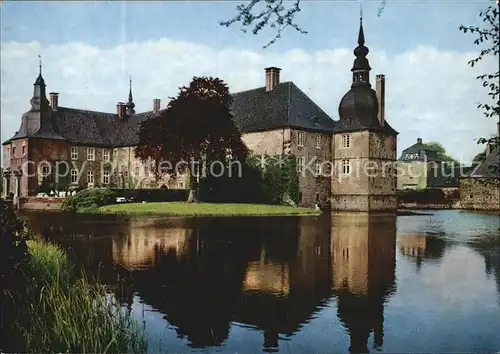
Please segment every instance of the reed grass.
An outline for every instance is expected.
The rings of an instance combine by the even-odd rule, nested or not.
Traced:
[[[23,302],[24,313],[29,316],[16,325],[22,334],[25,352],[129,353],[144,353],[147,348],[145,334],[127,312],[109,296],[107,297],[102,287],[95,283],[91,283],[85,274],[76,278],[75,272],[66,255],[61,249],[54,245],[39,241],[29,241],[28,247],[32,256],[29,265],[29,273],[32,282],[26,293],[26,298]]]

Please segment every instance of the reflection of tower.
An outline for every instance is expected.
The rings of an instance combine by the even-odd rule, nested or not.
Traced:
[[[368,342],[369,336],[373,331],[375,345],[380,348],[383,343],[383,319],[384,304],[387,298],[395,290],[395,254],[396,232],[396,215],[375,215],[367,213],[346,213],[332,215],[332,279],[334,292],[338,299],[338,316],[350,334],[350,352],[368,352]]]

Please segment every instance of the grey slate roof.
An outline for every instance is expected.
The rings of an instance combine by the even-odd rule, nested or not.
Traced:
[[[468,174],[472,171],[473,167],[457,166],[452,167],[445,164],[442,164],[438,169],[435,174],[430,170],[427,176],[427,187],[432,188],[452,188],[450,187],[459,188],[459,179],[463,176]]]
[[[417,142],[417,143],[403,150],[401,156],[398,160],[401,161],[409,161],[407,162],[416,161],[424,161],[426,156],[427,161],[435,161],[437,162],[442,160],[438,156],[437,151],[429,147],[425,144]],[[405,159],[406,154],[419,154],[418,158]]]
[[[71,142],[84,145],[128,146],[136,145],[138,141],[139,123],[152,116],[152,112],[148,112],[127,116],[121,120],[116,114],[59,107],[55,117],[55,121],[58,131]]]
[[[233,112],[235,123],[241,133],[247,133],[288,127],[321,132],[332,132],[334,127],[335,122],[317,105],[303,92],[292,82],[279,83],[272,91],[266,91],[265,87],[254,89],[233,94]]]
[[[483,177],[492,178],[500,178],[500,147],[497,146],[486,158],[483,162],[476,167],[470,174],[469,177],[474,178],[479,178]]]
[[[117,114],[83,110],[63,107],[59,107],[57,111],[47,112],[41,112],[41,115],[51,115],[53,131],[38,128],[37,119],[40,116],[40,112],[28,112],[23,115],[22,125],[18,133],[4,143],[5,144],[12,140],[19,139],[27,137],[66,140],[72,143],[77,144],[95,146],[132,146],[138,144],[139,123],[147,119],[152,116],[152,111],[128,116],[123,119],[118,118]]]

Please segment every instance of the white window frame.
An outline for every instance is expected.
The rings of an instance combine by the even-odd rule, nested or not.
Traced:
[[[107,149],[103,149],[102,152],[102,158],[104,162],[109,162],[111,160],[110,157],[110,151]]]
[[[107,185],[108,184],[110,183],[110,171],[108,170],[104,170],[103,172],[102,179],[102,183]]]
[[[10,155],[11,150],[10,152],[10,147],[7,147],[6,150],[6,160],[10,160],[11,154]]]
[[[26,146],[24,143],[22,146],[22,156],[25,156],[26,154]]]
[[[78,158],[78,147],[71,147],[71,160],[77,160]]]
[[[95,148],[87,148],[87,160],[90,161],[95,161]]]
[[[342,136],[342,144],[343,148],[349,148],[351,146],[350,142],[351,138],[350,140],[350,135],[348,134],[346,134]]]
[[[347,175],[350,174],[350,161],[348,160],[342,160],[342,173]]]
[[[315,166],[315,175],[318,176],[321,174],[321,161],[318,159],[316,159]]]
[[[298,158],[297,156],[297,171],[298,173],[302,173],[304,168],[304,157],[299,156]]]
[[[305,136],[304,132],[300,131],[297,134],[297,145],[298,147],[302,147],[304,146]]]
[[[87,183],[88,187],[93,187],[94,185],[94,175],[92,170],[89,170],[87,173]]]
[[[321,135],[319,134],[317,134],[315,138],[315,145],[316,149],[321,149]]]
[[[78,184],[78,170],[76,169],[72,169],[71,172],[71,184]]]

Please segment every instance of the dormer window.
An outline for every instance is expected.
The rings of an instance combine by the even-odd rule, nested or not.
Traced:
[[[315,116],[312,116],[311,119],[314,125],[318,125],[319,123],[319,117]]]

